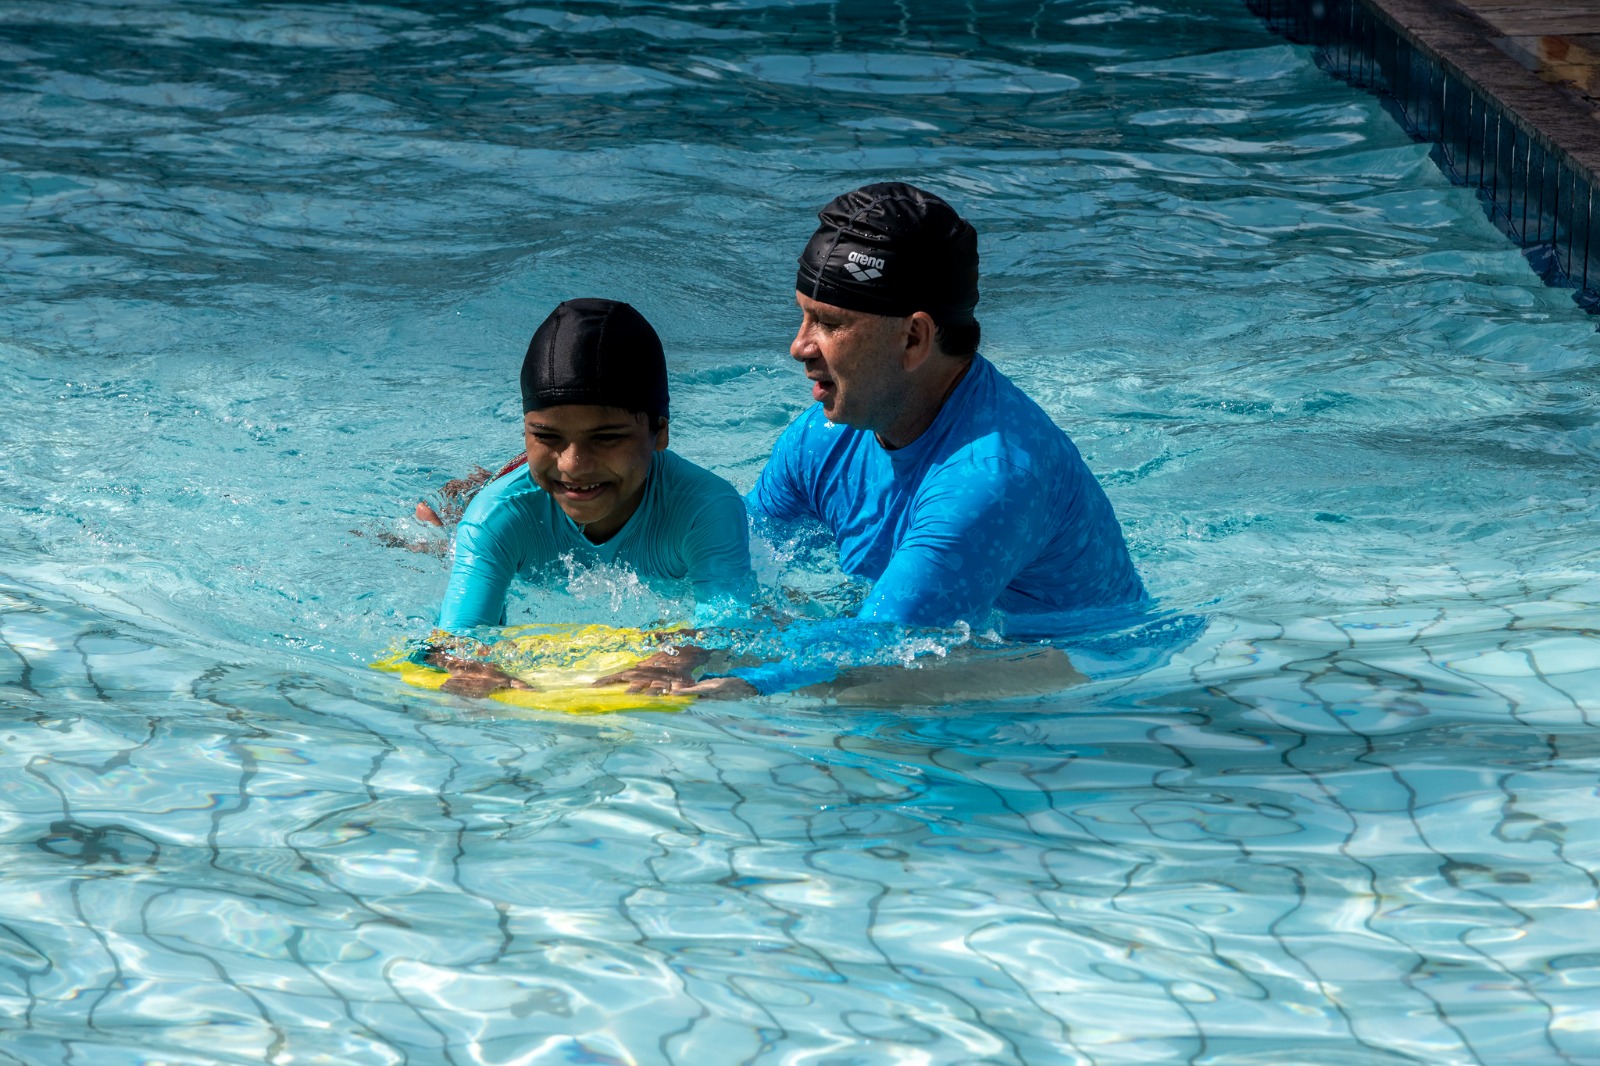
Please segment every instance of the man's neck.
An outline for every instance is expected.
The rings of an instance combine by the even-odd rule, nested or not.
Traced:
[[[949,362],[948,366],[941,365],[923,381],[913,386],[910,406],[892,426],[875,434],[877,440],[886,450],[897,450],[914,442],[933,424],[944,405],[971,368],[975,359],[953,360],[943,357],[941,363]]]

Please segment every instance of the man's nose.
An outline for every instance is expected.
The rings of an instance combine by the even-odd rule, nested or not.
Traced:
[[[803,361],[816,357],[816,347],[811,336],[811,332],[806,324],[802,323],[790,345],[790,353],[793,358]]]

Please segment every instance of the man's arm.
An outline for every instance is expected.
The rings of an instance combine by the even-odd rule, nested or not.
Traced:
[[[787,521],[819,516],[808,488],[808,479],[803,476],[800,467],[804,452],[804,437],[810,416],[809,411],[796,418],[776,441],[771,454],[751,492],[744,499],[751,514],[757,517]]]
[[[1036,480],[1026,471],[998,459],[966,463],[925,484],[908,529],[856,620],[842,619],[829,623],[829,637],[876,643],[884,634],[870,623],[892,623],[911,626],[947,626],[960,620],[980,625],[992,610],[995,600],[1023,567],[1036,557],[1048,539],[1049,512],[1041,500]],[[673,691],[704,696],[742,696],[790,691],[832,681],[848,684],[849,670],[842,678],[836,661],[816,654],[814,643],[801,641],[784,661],[734,668],[730,678],[711,678],[692,685],[684,678]]]
[[[999,595],[1040,552],[1049,539],[1049,511],[1036,480],[1029,472],[997,458],[964,464],[925,483],[918,496],[910,525],[860,612],[861,618],[917,626],[945,626],[960,621],[979,624],[986,619]]]

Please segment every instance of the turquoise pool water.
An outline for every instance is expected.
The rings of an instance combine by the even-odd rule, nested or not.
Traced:
[[[1336,83],[1229,0],[840,4],[284,4],[9,0],[0,10],[0,848],[0,1062],[35,1064],[515,1064],[1600,1063],[1600,559],[1594,486],[1600,450],[1594,323],[1531,270],[1370,98]],[[530,330],[557,299],[590,292],[632,300],[662,329],[674,362],[674,445],[744,487],[809,393],[788,357],[793,263],[819,204],[846,187],[894,177],[940,189],[981,229],[986,352],[1069,429],[1109,489],[1151,591],[1205,625],[1170,658],[1094,660],[1091,683],[1038,699],[873,709],[776,699],[586,719],[509,712],[401,687],[364,664],[425,627],[445,581],[443,559],[383,547],[377,535],[425,536],[404,516],[439,481],[516,449],[516,369]],[[520,618],[649,617],[671,611],[618,575],[589,576],[563,595],[524,598]],[[764,551],[766,578],[832,595],[828,562]]]

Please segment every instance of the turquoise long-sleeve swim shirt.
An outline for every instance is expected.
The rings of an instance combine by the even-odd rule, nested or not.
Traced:
[[[588,566],[597,563],[627,566],[644,579],[688,580],[698,608],[731,600],[748,603],[754,589],[748,542],[748,521],[743,501],[730,483],[667,450],[653,454],[642,502],[623,528],[602,544],[591,543],[551,496],[533,481],[525,464],[486,485],[471,502],[456,530],[454,559],[437,625],[451,631],[505,623],[507,591],[517,574],[560,580],[566,573],[563,557]]]

